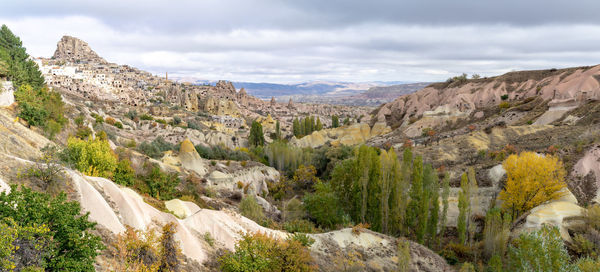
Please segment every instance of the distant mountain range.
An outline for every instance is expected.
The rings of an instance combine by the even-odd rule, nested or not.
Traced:
[[[401,95],[408,94],[423,88],[431,83],[418,83],[401,81],[379,82],[340,82],[318,81],[307,82],[292,84],[265,83],[245,82],[233,82],[234,86],[238,89],[244,88],[248,94],[255,96],[262,99],[269,99],[273,97],[280,102],[287,102],[290,98],[296,102],[322,103],[364,106],[377,106],[381,104],[390,102]],[[213,84],[216,82],[205,80],[192,80],[178,77],[177,81],[185,81],[200,85],[205,84]]]

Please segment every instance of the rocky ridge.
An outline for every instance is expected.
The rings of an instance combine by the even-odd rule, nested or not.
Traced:
[[[474,114],[477,109],[497,105],[504,101],[508,102],[533,97],[539,97],[544,100],[550,100],[554,108],[565,110],[573,106],[580,105],[587,101],[600,99],[600,65],[596,66],[575,68],[512,72],[496,77],[432,84],[417,92],[399,97],[395,101],[383,105],[374,112],[373,120],[386,123],[394,128],[400,127],[404,131],[412,129],[412,121],[427,115],[436,115],[444,117],[455,115],[467,115]],[[538,123],[548,123],[558,118],[552,118]],[[440,124],[431,124],[435,127]]]

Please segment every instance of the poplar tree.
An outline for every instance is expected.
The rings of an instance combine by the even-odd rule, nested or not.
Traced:
[[[393,181],[397,178],[396,171],[398,165],[397,160],[396,153],[392,147],[388,152],[381,150],[380,158],[381,166],[381,180],[380,185],[381,189],[381,195],[380,199],[381,203],[381,227],[382,233],[388,233],[388,223],[390,215],[389,208],[390,195],[393,187]]]
[[[250,146],[260,146],[264,145],[264,136],[262,126],[259,122],[255,121],[253,121],[250,132],[248,140]]]
[[[359,172],[359,181],[361,196],[361,200],[360,219],[362,223],[366,223],[366,218],[368,195],[369,171],[370,170],[369,163],[368,153],[369,151],[369,147],[365,145],[361,145],[358,150],[357,163],[357,168]]]
[[[278,119],[276,122],[276,127],[275,136],[276,140],[280,140],[281,138],[281,136],[280,123]]]
[[[346,117],[343,122],[343,125],[348,126],[346,125],[350,125],[350,121],[349,117]]]
[[[429,199],[430,203],[429,219],[427,223],[427,231],[426,233],[428,237],[428,243],[429,247],[436,243],[437,239],[439,218],[440,211],[439,202],[439,185],[437,172],[433,169],[430,186],[429,187],[431,191]]]
[[[432,192],[433,175],[434,175],[432,166],[429,164],[425,164],[423,171],[423,187],[421,190],[421,195],[418,204],[418,216],[416,217],[417,221],[416,232],[417,241],[422,244],[424,243],[424,238],[427,228],[428,221],[429,217],[430,207],[430,200]]]
[[[299,133],[300,137],[302,137],[306,135],[305,130],[305,124],[304,120],[301,119],[299,123]]]
[[[339,127],[339,117],[337,115],[333,115],[332,118],[332,128],[336,128]]]
[[[396,230],[401,236],[406,234],[407,205],[408,207],[410,199],[409,197],[409,193],[411,185],[411,180],[413,161],[413,156],[411,148],[406,148],[403,153],[403,157],[402,164],[400,167],[399,176],[396,180],[395,191],[394,195],[395,197],[395,203],[396,204],[392,205],[393,216],[396,221],[395,226],[396,226]]]
[[[483,239],[484,253],[486,258],[490,258],[494,256],[504,256],[510,234],[510,229],[511,219],[509,213],[502,215],[501,209],[497,208],[491,208],[486,214],[485,221],[485,225],[483,233]]]
[[[330,182],[336,194],[340,200],[340,203],[354,221],[358,222],[360,208],[357,204],[359,197],[355,196],[359,190],[357,177],[359,176],[358,172],[361,171],[357,167],[357,158],[350,158],[338,163],[332,171]]]
[[[323,126],[321,122],[319,117],[317,117],[316,122],[316,126],[315,130],[318,131],[322,130]]]
[[[458,233],[461,244],[465,244],[466,240],[467,232],[467,219],[469,215],[469,184],[467,174],[463,173],[461,180],[461,190],[459,193],[458,202],[459,214],[457,224]]]
[[[469,210],[467,221],[468,227],[469,241],[469,245],[472,246],[474,236],[476,231],[476,227],[473,221],[473,211],[478,205],[479,198],[478,197],[478,187],[476,179],[475,171],[473,167],[468,167],[469,195],[468,193],[469,201],[469,207],[468,212]],[[477,252],[475,256],[477,259]]]
[[[412,172],[412,183],[410,189],[410,200],[407,209],[407,214],[406,225],[410,230],[411,228],[416,235],[415,231],[418,223],[418,219],[421,214],[419,214],[419,208],[423,195],[423,165],[422,158],[419,154],[414,160]]]
[[[311,133],[310,130],[311,129],[310,120],[308,117],[306,117],[303,119],[304,127],[303,134],[305,135],[309,135]]]
[[[441,218],[439,228],[442,233],[445,230],[447,221],[447,214],[449,205],[448,201],[450,190],[449,182],[450,178],[448,174],[449,173],[445,173],[442,185],[442,194],[441,192],[442,204],[443,208],[442,209]],[[442,244],[438,244],[439,247]]]
[[[300,132],[300,126],[298,118],[296,117],[293,121],[293,133],[295,137],[299,138],[301,133]]]
[[[380,158],[376,151],[378,149],[371,147],[367,146],[368,150],[369,172],[369,176],[367,190],[368,194],[367,205],[367,222],[371,225],[373,230],[381,232],[381,211],[380,199],[382,194],[380,185],[381,179],[381,167]]]

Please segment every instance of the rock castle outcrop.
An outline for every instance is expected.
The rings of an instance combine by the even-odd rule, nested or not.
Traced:
[[[73,62],[89,62],[106,63],[106,61],[93,51],[87,43],[77,38],[69,36],[63,36],[57,45],[56,51],[54,52],[53,59],[62,60]]]

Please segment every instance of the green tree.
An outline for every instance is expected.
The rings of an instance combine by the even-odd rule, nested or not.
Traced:
[[[318,131],[322,130],[323,126],[319,117],[317,117],[316,121],[315,130]]]
[[[336,128],[339,127],[339,117],[337,115],[333,115],[332,118],[332,128]]]
[[[447,215],[449,206],[448,197],[449,199],[450,190],[449,179],[450,181],[450,177],[447,172],[444,176],[442,187],[442,192],[441,196],[442,200],[442,210],[439,228],[442,232],[442,235],[446,227],[447,221]]]
[[[160,135],[151,142],[143,142],[138,145],[137,150],[146,155],[152,158],[158,159],[162,157],[164,152],[170,150],[175,150],[176,146],[166,141],[165,141]],[[101,132],[105,134],[102,130]]]
[[[479,205],[478,192],[478,185],[475,176],[475,171],[473,167],[469,167],[468,170],[469,192],[468,197],[469,195],[469,207],[468,221],[469,245],[473,247],[473,239],[475,235],[476,230],[476,226],[473,220],[472,211]],[[475,252],[476,259],[478,252]]]
[[[392,227],[392,233],[395,233],[399,235],[406,235],[406,229],[405,225],[406,223],[407,207],[409,203],[409,193],[411,181],[413,158],[412,152],[410,148],[406,148],[403,152],[402,164],[400,166],[400,172],[398,173],[398,177],[394,178],[394,186],[392,196],[391,212],[393,221],[391,225]]]
[[[100,237],[91,233],[96,224],[88,221],[89,214],[81,214],[79,202],[68,202],[66,194],[61,193],[54,198],[48,194],[35,192],[28,188],[12,186],[9,193],[0,193],[0,203],[8,203],[0,206],[0,218],[10,218],[22,226],[47,226],[50,238],[50,244],[44,249],[49,253],[44,256],[46,271],[94,271],[95,258],[103,247]]]
[[[111,149],[107,141],[98,138],[94,139],[89,139],[85,141],[77,138],[72,137],[67,140],[67,146],[62,156],[65,161],[75,166],[78,170],[87,175],[92,176],[99,176],[107,178],[112,178],[114,170],[117,166],[117,158]]]
[[[250,132],[248,140],[250,146],[263,146],[265,141],[262,126],[259,122],[255,121],[253,121]]]
[[[369,147],[368,157],[369,165],[369,173],[367,193],[368,193],[367,211],[367,222],[371,225],[371,229],[375,231],[381,232],[382,230],[381,221],[382,223],[381,214],[381,210],[382,208],[380,199],[382,194],[381,189],[381,166],[380,159],[377,148]]]
[[[330,183],[332,188],[339,200],[340,206],[355,220],[360,217],[360,212],[355,212],[360,210],[360,204],[358,204],[357,192],[359,192],[359,187],[357,183],[358,172],[356,158],[349,158],[338,163],[334,168],[331,175],[331,179]]]
[[[303,200],[306,210],[310,218],[311,218],[318,224],[327,228],[332,228],[343,222],[344,214],[337,197],[334,193],[329,183],[318,182],[314,187],[315,191],[314,193],[306,194]]]
[[[135,172],[133,168],[130,166],[131,162],[127,159],[123,159],[118,162],[118,163],[114,171],[114,173],[112,179],[115,183],[125,186],[131,186],[133,183],[135,179]]]
[[[4,69],[4,73],[12,82],[16,89],[15,94],[15,99],[19,106],[18,116],[28,122],[30,125],[42,127],[49,138],[53,138],[62,128],[68,122],[64,116],[64,104],[59,93],[49,90],[46,86],[42,75],[38,68],[37,64],[30,59],[19,38],[10,31],[6,25],[2,25],[0,29],[0,60]]]
[[[400,167],[398,161],[397,156],[393,148],[392,148],[387,152],[383,149],[380,154],[381,169],[381,173],[380,190],[381,194],[380,198],[381,204],[381,231],[384,233],[389,233],[388,224],[389,226],[390,212],[390,197],[395,185],[395,181],[399,179],[399,175]],[[391,204],[393,205],[398,204],[393,202]]]
[[[35,89],[25,82],[24,84],[20,85],[15,94],[15,99],[18,103],[19,107],[19,111],[18,116],[27,121],[29,125],[42,127],[47,134],[51,137],[58,133],[67,122],[67,120],[64,116],[64,103],[59,93],[50,90],[46,87]]]
[[[503,266],[502,259],[500,255],[493,255],[490,259],[488,263],[488,271],[493,272],[502,272],[503,270]]]
[[[296,116],[293,121],[293,133],[296,138],[300,138],[301,134],[300,130],[300,126],[298,118]]]
[[[273,167],[274,167],[280,171],[284,172],[290,177],[298,167],[303,164],[306,164],[306,162],[311,160],[311,155],[310,150],[297,147],[289,145],[282,141],[275,141],[268,145],[264,150],[268,160],[268,164]]]
[[[465,244],[467,236],[467,223],[469,216],[469,197],[468,178],[466,173],[463,173],[461,180],[461,190],[459,194],[458,202],[459,214],[457,221],[457,226],[459,239],[461,244]]]
[[[561,238],[558,228],[545,225],[539,230],[532,233],[522,233],[515,242],[515,246],[510,246],[508,252],[507,263],[508,267],[508,271],[546,271],[550,272],[569,271],[576,271],[576,267],[570,263],[570,258]]]
[[[304,127],[303,135],[310,135],[312,132],[312,125],[310,121],[310,117],[306,117],[303,119]]]
[[[304,119],[301,119],[299,123],[299,133],[300,137],[302,137],[306,135],[306,131]]]
[[[437,239],[439,219],[440,212],[439,201],[439,185],[437,172],[433,169],[431,169],[431,173],[429,178],[430,182],[429,182],[428,190],[430,191],[429,196],[429,218],[427,224],[426,235],[428,239],[428,243],[429,247],[437,244]]]
[[[8,76],[15,86],[17,88],[24,84],[28,84],[35,89],[41,89],[44,85],[44,79],[36,64],[30,59],[28,54],[19,37],[13,34],[11,30],[5,25],[0,28],[0,59],[5,63]]]
[[[315,267],[312,264],[313,261],[307,248],[298,241],[293,239],[289,239],[284,241],[279,241],[265,234],[259,233],[252,234],[248,233],[243,235],[241,240],[237,242],[234,252],[229,252],[219,258],[220,269],[225,272],[233,272],[292,271],[305,272],[314,271]]]
[[[483,241],[485,257],[490,258],[493,256],[504,256],[510,234],[510,229],[511,219],[509,213],[502,215],[502,211],[498,208],[493,208],[488,210],[485,218],[484,237]]]
[[[241,214],[246,217],[260,224],[264,224],[265,217],[262,206],[258,203],[255,197],[251,195],[247,195],[247,196],[243,198],[239,205],[239,209]]]
[[[280,140],[281,138],[281,134],[280,123],[278,119],[276,122],[275,141],[276,140]]]
[[[344,127],[345,126],[350,125],[350,121],[349,117],[346,117],[343,122]]]
[[[416,234],[417,227],[419,226],[419,220],[423,219],[420,217],[424,215],[419,214],[420,210],[420,204],[423,198],[423,161],[421,156],[417,156],[414,160],[412,172],[412,182],[409,193],[410,199],[407,209],[407,220],[406,224],[409,229],[413,230],[413,234],[417,235]]]
[[[358,179],[359,189],[361,197],[360,206],[360,222],[365,223],[369,222],[373,226],[379,225],[380,220],[378,220],[380,216],[378,212],[380,204],[378,198],[380,167],[379,158],[374,148],[362,144],[357,151],[357,164],[356,168],[359,174]]]
[[[176,173],[167,173],[163,172],[158,164],[153,164],[151,165],[146,165],[145,168],[148,173],[144,176],[142,178],[147,185],[150,191],[150,195],[160,200],[170,200],[175,196],[176,188],[179,185],[180,181]]]
[[[49,115],[48,111],[44,107],[42,99],[35,99],[40,95],[40,91],[34,89],[28,84],[23,84],[16,90],[15,94],[15,98],[19,103],[19,111],[18,116],[23,119],[27,121],[29,125],[34,126],[44,126]]]
[[[422,244],[424,243],[425,235],[427,232],[428,227],[429,219],[431,215],[430,213],[431,199],[435,174],[434,170],[430,164],[425,164],[423,171],[423,180],[422,185],[421,194],[417,203],[417,212],[418,212],[416,228],[415,229],[417,241]],[[433,228],[437,228],[437,214],[434,219],[436,220],[436,224]]]

